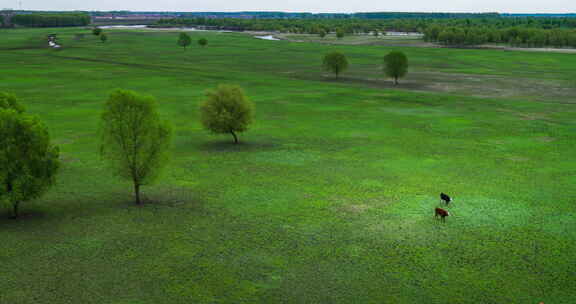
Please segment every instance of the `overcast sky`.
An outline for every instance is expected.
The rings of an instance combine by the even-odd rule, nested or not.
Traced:
[[[357,1],[349,0],[288,0],[284,1],[264,0],[20,0],[0,0],[0,9],[5,8],[19,9],[21,4],[22,9],[29,10],[100,10],[105,11],[114,10],[151,11],[279,11],[302,12],[360,12],[381,11],[424,12],[474,12],[529,13],[576,13],[576,0],[485,0],[481,1],[459,0],[408,0],[394,1],[372,0]]]

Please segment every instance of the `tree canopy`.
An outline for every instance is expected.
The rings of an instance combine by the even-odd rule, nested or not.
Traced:
[[[324,70],[331,72],[335,74],[336,78],[338,78],[339,74],[346,70],[348,66],[348,62],[346,56],[339,52],[335,51],[325,55],[323,61],[323,66]]]
[[[103,32],[101,28],[97,27],[96,27],[92,29],[92,34],[96,36],[98,36]]]
[[[156,180],[169,159],[168,151],[170,147],[172,132],[170,125],[159,117],[156,100],[150,96],[140,95],[132,91],[118,89],[111,94],[105,104],[101,119],[100,132],[101,136],[100,151],[103,158],[107,160],[114,174],[133,183],[136,203],[140,205],[140,187],[152,183]]]
[[[198,44],[202,47],[204,47],[208,44],[208,40],[204,38],[202,38],[198,40]]]
[[[243,90],[239,86],[225,85],[220,85],[215,90],[211,90],[206,93],[207,99],[200,105],[201,119],[204,128],[216,134],[230,134],[234,137],[234,142],[239,143],[238,138],[236,133],[244,132],[248,130],[248,126],[253,122],[254,110],[254,105],[245,95]]]
[[[23,108],[16,106],[5,107],[0,105],[0,169],[0,202],[5,201],[11,204],[13,208],[13,217],[17,218],[19,214],[19,203],[38,198],[46,192],[55,182],[57,173],[60,165],[58,148],[51,144],[48,129],[38,118],[24,113]],[[8,94],[0,94],[4,97]]]
[[[525,47],[534,47],[551,46],[560,47],[569,46],[576,47],[576,18],[564,16],[538,16],[540,17],[502,15],[490,13],[483,14],[453,13],[358,13],[356,14],[299,14],[294,18],[281,18],[279,14],[275,20],[275,14],[265,14],[253,19],[225,18],[206,18],[193,14],[188,14],[182,18],[168,19],[162,19],[156,22],[160,25],[174,25],[201,26],[212,29],[245,31],[249,30],[260,31],[264,30],[303,34],[320,34],[322,30],[327,33],[341,31],[341,34],[367,33],[377,28],[383,33],[387,31],[398,32],[416,32],[423,33],[425,40],[451,46],[460,46],[477,45],[485,43],[502,43],[518,45]]]
[[[386,76],[394,78],[394,84],[397,85],[398,83],[398,78],[402,78],[407,74],[408,66],[408,60],[405,54],[401,52],[397,51],[393,51],[388,54],[384,57],[384,65],[383,69]]]
[[[185,50],[191,43],[191,37],[186,33],[182,32],[179,34],[178,45],[184,48]]]
[[[19,102],[19,100],[16,95],[7,93],[5,92],[0,92],[0,110],[5,109],[10,109],[14,110],[18,113],[23,113],[25,110],[24,106]]]

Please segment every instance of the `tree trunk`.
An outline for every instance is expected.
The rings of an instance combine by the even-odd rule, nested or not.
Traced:
[[[394,77],[394,85],[398,85],[398,77]]]
[[[135,196],[136,200],[136,204],[140,205],[141,204],[140,195],[140,184],[135,183],[134,186]]]
[[[238,138],[236,134],[235,135],[234,131],[230,131],[230,132],[234,138],[235,145],[236,144],[238,144]]]
[[[17,219],[19,214],[18,211],[19,204],[20,202],[18,201],[13,203],[13,217],[11,218],[16,219]]]

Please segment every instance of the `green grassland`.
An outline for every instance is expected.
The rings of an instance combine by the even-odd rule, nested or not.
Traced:
[[[206,36],[210,45],[184,50],[176,46],[176,32],[121,30],[109,31],[109,42],[104,44],[84,29],[0,30],[0,90],[18,93],[30,112],[42,117],[62,152],[63,166],[57,185],[42,199],[22,204],[22,217],[16,221],[8,219],[10,209],[4,204],[0,210],[0,303],[396,303],[574,303],[576,292],[576,97],[576,55],[569,54],[357,45],[336,45],[259,40],[243,34],[192,32],[193,41]],[[130,185],[111,176],[97,155],[97,130],[100,113],[109,92],[119,87],[157,96],[162,116],[174,123],[173,160],[158,184],[143,188],[146,205],[134,206]],[[197,107],[206,90],[221,83],[240,84],[256,106],[256,122],[235,146],[230,136],[214,136],[201,129]],[[380,63],[389,50],[404,50],[410,61],[410,72],[397,88],[381,76]],[[349,55],[351,67],[339,81],[319,70],[322,54],[335,49]],[[432,218],[441,191],[455,197],[445,224]],[[44,36],[57,32],[64,47],[61,51],[46,48]],[[73,40],[74,33],[87,32],[85,40]]]

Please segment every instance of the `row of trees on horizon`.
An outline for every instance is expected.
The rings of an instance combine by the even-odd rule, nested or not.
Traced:
[[[355,34],[384,33],[388,31],[413,32],[423,33],[426,41],[433,42],[448,46],[474,46],[488,43],[527,47],[576,47],[576,18],[526,17],[505,18],[491,14],[461,15],[466,17],[449,17],[453,15],[434,14],[382,13],[362,13],[356,18],[322,18],[276,19],[259,18],[253,19],[225,18],[207,18],[203,17],[160,19],[155,26],[203,26],[225,30],[273,31],[287,33],[324,35],[334,32],[341,38],[345,35]],[[17,14],[12,17],[12,23],[19,26],[34,27],[86,26],[90,24],[90,16],[85,13],[32,13],[28,14]]]
[[[424,41],[435,42],[449,46],[472,46],[486,44],[507,44],[517,47],[544,47],[548,46],[559,47],[572,47],[576,48],[576,30],[559,28],[553,29],[547,29],[524,27],[514,27],[501,29],[488,27],[482,27],[478,28],[434,25],[424,30]]]
[[[202,26],[221,30],[254,31],[273,31],[285,33],[304,34],[316,34],[323,37],[328,33],[338,33],[340,38],[345,34],[376,34],[391,31],[423,33],[425,40],[449,46],[466,46],[479,45],[487,43],[504,44],[509,44],[513,46],[538,47],[550,46],[559,47],[576,47],[576,18],[498,18],[434,19],[247,19],[227,18],[223,19],[201,18],[177,18],[159,20],[156,26]]]

